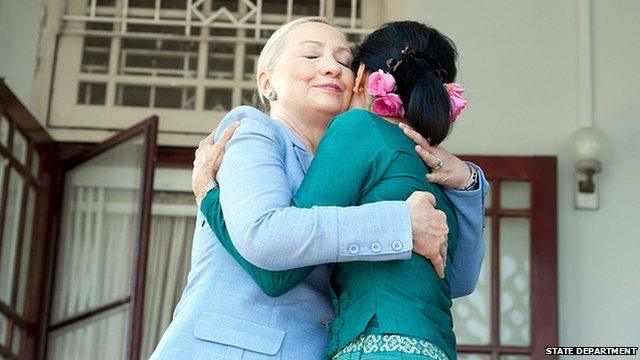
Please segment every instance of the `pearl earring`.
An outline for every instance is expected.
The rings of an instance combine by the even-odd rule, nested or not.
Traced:
[[[268,100],[272,101],[276,101],[278,99],[277,94],[274,89],[270,89],[267,95]]]

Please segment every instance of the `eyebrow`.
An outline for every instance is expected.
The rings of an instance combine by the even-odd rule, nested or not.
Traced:
[[[303,45],[307,43],[310,43],[322,46],[325,46],[326,44],[320,41],[312,40],[306,40],[302,42],[298,45]],[[352,53],[351,49],[349,47],[341,46],[338,49],[338,50],[343,51],[343,50],[348,52],[351,53]]]

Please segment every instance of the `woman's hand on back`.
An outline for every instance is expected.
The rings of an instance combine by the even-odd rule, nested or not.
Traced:
[[[196,198],[207,184],[216,178],[219,169],[223,158],[227,142],[231,139],[235,130],[239,125],[239,122],[234,122],[225,129],[220,139],[215,143],[214,138],[215,130],[200,142],[198,147],[195,152],[195,158],[193,163],[192,180],[192,189]]]
[[[431,173],[427,174],[426,177],[429,182],[437,184],[447,188],[460,189],[464,188],[472,175],[470,168],[466,163],[450,153],[445,149],[439,146],[430,146],[429,141],[407,124],[401,123],[400,126],[406,136],[410,138],[416,145],[416,152],[427,166],[431,169]]]
[[[439,210],[435,209],[436,201],[434,195],[428,192],[415,191],[407,200],[411,213],[411,217],[413,241],[413,251],[431,261],[439,277],[444,279],[444,270],[446,262],[448,227],[445,213]]]

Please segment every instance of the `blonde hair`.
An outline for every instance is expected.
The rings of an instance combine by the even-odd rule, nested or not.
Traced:
[[[262,50],[257,61],[256,78],[256,82],[258,79],[258,75],[263,72],[269,74],[275,70],[280,56],[284,47],[285,47],[287,35],[300,25],[308,23],[318,23],[325,24],[332,27],[337,30],[346,37],[344,31],[332,23],[326,17],[303,17],[291,21],[281,26],[269,37]],[[269,111],[269,103],[267,98],[262,92],[258,82],[257,91],[258,96],[264,111]]]

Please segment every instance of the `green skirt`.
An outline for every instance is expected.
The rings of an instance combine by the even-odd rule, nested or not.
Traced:
[[[331,360],[398,360],[402,359],[407,360],[450,360],[442,349],[436,345],[426,340],[409,336],[386,334],[365,335],[363,334],[350,343],[333,356]]]

